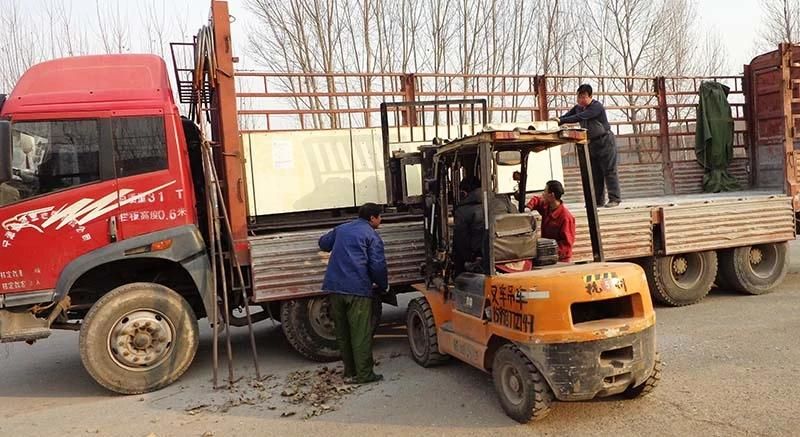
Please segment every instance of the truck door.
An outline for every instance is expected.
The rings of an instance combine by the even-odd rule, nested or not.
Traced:
[[[120,219],[121,238],[127,239],[194,222],[194,196],[189,182],[188,155],[182,139],[184,134],[173,116],[155,115],[115,117],[111,119],[111,126],[114,149],[115,168],[121,196]]]
[[[0,185],[0,294],[5,295],[5,304],[10,306],[12,294],[30,291],[41,291],[45,295],[54,289],[59,275],[67,264],[82,255],[102,247],[114,241],[114,228],[119,198],[113,168],[108,119],[94,119],[15,121],[11,124],[14,178]]]

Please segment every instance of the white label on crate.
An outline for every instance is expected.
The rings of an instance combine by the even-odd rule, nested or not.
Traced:
[[[274,139],[272,142],[272,153],[273,165],[275,169],[292,169],[294,163],[292,145],[290,141],[282,139]]]

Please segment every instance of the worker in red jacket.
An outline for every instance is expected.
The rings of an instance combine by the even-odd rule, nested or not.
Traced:
[[[574,217],[561,200],[565,190],[561,182],[552,180],[547,182],[542,196],[533,196],[526,205],[528,209],[537,211],[542,216],[541,237],[556,240],[558,247],[559,262],[570,262],[572,257],[572,249],[575,239],[576,226]]]

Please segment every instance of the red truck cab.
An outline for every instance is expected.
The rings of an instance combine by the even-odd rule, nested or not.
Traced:
[[[27,71],[3,104],[0,131],[0,227],[0,341],[34,340],[48,336],[52,325],[82,319],[81,354],[88,371],[104,386],[127,393],[149,391],[177,379],[194,356],[197,344],[197,321],[211,306],[211,282],[209,263],[198,219],[195,187],[184,125],[173,98],[164,61],[155,55],[108,55],[65,58],[38,64]],[[121,384],[103,365],[125,368],[138,383]],[[166,294],[170,303],[147,304],[148,299]],[[87,360],[112,360],[92,369]],[[99,324],[94,336],[87,334],[86,324]],[[190,122],[186,124],[190,140],[195,126]],[[199,140],[193,144],[199,156]]]

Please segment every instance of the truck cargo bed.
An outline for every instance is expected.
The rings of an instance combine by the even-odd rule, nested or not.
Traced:
[[[318,241],[321,236],[330,230],[330,226],[323,228],[250,237],[253,286],[253,301],[261,302],[314,295],[320,292],[329,254],[319,250]],[[379,232],[384,242],[391,285],[408,284],[422,281],[421,268],[425,258],[423,225],[421,221],[385,224],[380,227]]]
[[[789,197],[777,191],[753,191],[660,196],[624,200],[618,208],[598,208],[601,236],[606,260],[622,260],[657,254],[670,254],[744,246],[759,243],[787,241],[794,239],[794,211]],[[592,261],[591,246],[583,203],[573,203],[567,205],[576,217],[577,228],[573,262]],[[663,238],[653,241],[653,226]]]
[[[604,253],[607,260],[627,260],[659,254],[669,254],[736,247],[760,243],[779,242],[794,239],[794,213],[789,196],[772,191],[741,191],[725,193],[678,195],[627,199],[617,208],[599,208],[599,220]],[[317,244],[319,237],[332,228],[327,226],[314,229],[250,237],[254,302],[263,302],[319,294],[329,254],[319,251]],[[391,284],[396,285],[422,282],[420,268],[425,259],[424,250],[423,227],[420,220],[382,225],[379,232],[384,240]],[[585,210],[582,203],[572,203],[567,205],[576,218],[577,228],[573,262],[592,261],[592,256]],[[659,233],[664,238],[654,238],[654,229]]]

